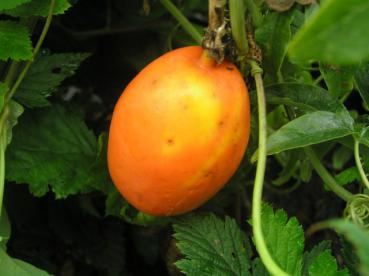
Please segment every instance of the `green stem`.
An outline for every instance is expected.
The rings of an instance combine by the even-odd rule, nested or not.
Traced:
[[[202,37],[200,33],[197,30],[190,22],[174,4],[169,0],[159,0],[162,4],[173,16],[181,25],[192,38],[200,45],[201,45]]]
[[[353,195],[348,191],[338,184],[334,178],[327,170],[322,164],[320,160],[314,151],[311,147],[305,147],[304,150],[305,153],[309,158],[315,170],[329,188],[342,199],[347,202]]]
[[[258,101],[259,136],[259,140],[258,159],[253,193],[252,210],[252,216],[253,232],[255,241],[255,245],[262,261],[267,269],[272,275],[285,276],[289,275],[278,266],[273,259],[268,249],[264,238],[262,229],[261,212],[262,195],[265,171],[266,163],[266,136],[267,132],[266,111],[265,95],[264,90],[262,76],[262,70],[255,61],[250,61],[251,69],[251,73],[255,79]]]
[[[361,162],[360,157],[360,152],[359,154],[360,148],[359,150],[360,145],[358,140],[356,139],[355,138],[354,145],[354,153],[356,165],[358,169],[363,182],[367,189],[369,189],[369,183],[368,178],[367,178]]]
[[[9,92],[6,96],[5,101],[7,104],[17,90],[27,73],[31,65],[35,59],[38,53],[45,38],[52,21],[53,12],[55,4],[55,0],[51,0],[51,1],[47,18],[44,27],[40,36],[37,42],[33,52],[32,59],[27,62],[17,79],[15,83]]]
[[[5,181],[5,160],[6,140],[6,128],[5,126],[7,118],[8,118],[9,110],[8,106],[5,106],[3,110],[2,114],[0,118],[0,216],[1,218],[3,202],[3,197]]]
[[[13,61],[12,61],[9,67],[9,70],[8,70],[4,81],[7,86],[10,87],[14,84],[13,83],[18,68],[19,62]]]
[[[243,0],[229,0],[229,4],[230,16],[232,35],[235,42],[239,51],[239,55],[242,56],[246,56],[249,50],[246,35],[245,12],[244,6],[243,4]]]
[[[255,28],[260,26],[262,22],[263,18],[262,14],[259,7],[255,4],[254,0],[244,0],[248,11],[250,13],[253,25]]]

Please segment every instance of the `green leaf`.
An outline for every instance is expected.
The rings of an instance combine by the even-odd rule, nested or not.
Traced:
[[[261,258],[254,258],[256,259],[252,260],[252,275],[255,276],[268,276],[270,275],[260,259]]]
[[[325,240],[314,246],[312,250],[304,253],[303,270],[302,276],[303,275],[308,275],[308,272],[309,268],[315,259],[319,257],[319,255],[325,251],[330,249],[331,247],[331,242]]]
[[[262,209],[262,222],[263,232],[267,246],[273,258],[281,268],[289,274],[292,275],[300,276],[302,271],[303,252],[304,244],[304,233],[302,228],[295,217],[288,219],[286,212],[281,209],[274,212],[273,208],[267,204],[263,204]]]
[[[10,58],[14,60],[28,60],[32,58],[32,44],[29,33],[26,27],[19,23],[11,21],[0,21],[0,60],[6,60]]]
[[[12,9],[10,9],[2,11],[4,13],[13,16],[22,16],[20,17],[27,16],[47,16],[49,12],[51,0],[32,0],[31,2],[20,5]],[[71,6],[68,0],[55,0],[55,5],[53,10],[53,14],[57,15],[58,14],[63,14],[66,10],[70,8]]]
[[[338,233],[344,235],[347,240],[352,243],[355,249],[355,253],[356,253],[360,261],[360,266],[359,264],[358,271],[363,275],[369,275],[369,235],[368,231],[353,223],[349,221],[345,220],[333,220],[326,223],[325,224],[327,227],[335,229]]]
[[[50,55],[47,53],[41,54],[35,60],[14,96],[17,101],[26,106],[31,108],[36,107],[48,106],[50,104],[46,98],[52,94],[65,78],[73,75],[82,62],[90,55],[86,53],[74,53],[54,54]]]
[[[96,139],[93,134],[79,117],[59,106],[55,106],[26,112],[21,118],[18,125],[14,130],[13,140],[6,152],[6,178],[17,183],[28,183],[30,191],[37,196],[43,196],[49,189],[49,184],[55,193],[57,198],[63,198],[69,195],[84,191],[91,187],[86,187],[91,168],[96,159],[97,146]]]
[[[287,45],[291,38],[291,23],[293,19],[294,11],[293,10],[283,13],[273,12],[269,13],[264,19],[260,27],[256,30],[255,35],[255,40],[259,43],[263,50],[263,67],[268,73],[276,78],[280,77],[280,72],[282,64],[286,54]]]
[[[0,110],[2,110],[4,106],[5,96],[5,94],[8,90],[8,86],[4,83],[0,82]]]
[[[320,275],[329,276],[349,276],[348,270],[346,269],[339,271],[338,270],[338,266],[336,260],[331,254],[329,250],[327,250],[323,252],[316,258],[313,261],[310,265],[308,270],[309,272],[309,276],[322,276]]]
[[[346,93],[350,92],[353,88],[353,84],[354,76],[357,66],[337,66],[324,64],[320,64],[320,70],[323,76],[328,89],[336,98],[344,96]]]
[[[340,102],[326,90],[314,85],[295,83],[281,83],[274,85],[266,86],[267,102],[271,104],[282,104],[297,107],[305,112],[318,111],[343,112],[348,113],[347,109],[343,106],[344,105]]]
[[[0,247],[0,258],[1,262],[0,271],[0,275],[4,275],[4,276],[8,275],[25,276],[45,276],[49,275],[48,273],[44,271],[39,269],[36,267],[23,261],[10,257],[5,251],[3,247]]]
[[[297,148],[320,143],[326,141],[332,140],[352,134],[354,131],[352,118],[345,112],[334,113],[323,111],[318,111],[306,114],[288,123],[269,136],[267,142],[267,150],[269,155],[281,152],[290,149]]]
[[[355,75],[355,82],[359,92],[363,100],[366,104],[368,107],[369,105],[369,62],[365,62],[367,63],[364,63],[360,66]]]
[[[173,226],[175,232],[174,237],[177,241],[177,246],[186,258],[177,261],[176,265],[181,271],[187,275],[250,275],[250,263],[249,259],[251,251],[247,240],[244,234],[238,227],[235,221],[227,216],[224,221],[209,213],[208,215],[196,216],[181,220]]]
[[[361,177],[357,167],[351,167],[347,169],[346,169],[335,176],[335,178],[338,184],[342,185],[346,185],[356,181],[361,182]]]
[[[343,1],[331,0],[326,0],[321,4],[321,8],[313,15],[309,19],[296,35],[292,41],[288,49],[291,59],[297,61],[305,61],[318,60],[330,64],[337,64],[341,65],[357,63],[364,59],[369,59],[369,50],[367,37],[369,37],[368,19],[369,9],[369,1],[365,0],[347,0]]]
[[[350,161],[353,156],[353,152],[352,149],[349,148],[344,146],[340,146],[337,150],[335,150],[332,156],[332,165],[335,170],[342,170],[348,161]]]
[[[32,1],[30,0],[2,0],[0,3],[0,13],[1,11],[1,10],[10,9],[14,8],[19,5],[22,4]]]

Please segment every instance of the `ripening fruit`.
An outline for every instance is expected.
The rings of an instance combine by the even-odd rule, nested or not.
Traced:
[[[241,74],[234,65],[226,61],[218,65],[198,46],[182,48],[169,52],[158,58],[142,70],[125,89],[115,107],[110,128],[108,151],[108,164],[110,173],[114,183],[125,199],[138,209],[148,214],[169,216],[187,212],[203,204],[221,189],[236,170],[242,158],[248,143],[250,120],[248,92]]]

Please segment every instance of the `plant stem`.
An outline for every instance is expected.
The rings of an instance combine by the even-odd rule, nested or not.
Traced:
[[[243,0],[229,0],[229,4],[230,16],[232,35],[234,40],[235,40],[239,53],[240,56],[246,56],[249,50],[246,35],[245,12],[244,6],[243,4]]]
[[[6,140],[6,121],[8,117],[9,113],[9,109],[7,105],[6,105],[3,110],[0,119],[0,216],[1,218],[2,211],[4,187],[5,183],[5,160]]]
[[[314,151],[310,146],[304,148],[304,152],[309,158],[315,170],[329,188],[342,199],[347,202],[353,195],[348,191],[338,184],[334,178],[327,170],[322,164],[318,157]]]
[[[360,152],[359,154],[360,148],[359,150],[360,145],[358,140],[356,139],[355,138],[354,145],[354,153],[356,165],[358,169],[363,182],[367,189],[369,189],[369,183],[368,178],[367,178],[361,162],[360,157]]]
[[[9,67],[9,70],[8,70],[4,81],[6,85],[10,88],[13,84],[14,78],[18,68],[19,62],[13,61],[12,61]]]
[[[197,30],[182,13],[170,0],[159,0],[162,4],[173,16],[181,25],[192,38],[200,45],[202,40],[202,36],[201,35]]]
[[[266,163],[266,136],[267,132],[266,111],[265,95],[264,90],[262,76],[262,70],[255,61],[250,61],[251,69],[251,73],[255,79],[258,101],[259,136],[259,142],[258,157],[255,180],[253,193],[252,210],[252,225],[256,248],[264,265],[271,274],[281,276],[287,276],[289,275],[278,266],[273,259],[268,249],[264,238],[262,229],[261,212],[262,195],[264,178]]]
[[[254,1],[255,0],[244,0],[248,11],[250,13],[253,25],[255,28],[260,26],[262,22],[263,18],[262,14],[261,14],[259,6],[256,5]]]
[[[51,23],[55,4],[55,0],[51,0],[51,1],[47,18],[44,27],[40,36],[37,42],[33,52],[32,59],[27,62],[17,79],[15,83],[9,92],[6,96],[5,100],[5,104],[9,102],[9,101],[17,90],[27,73],[31,65],[35,59],[38,53],[45,38]]]

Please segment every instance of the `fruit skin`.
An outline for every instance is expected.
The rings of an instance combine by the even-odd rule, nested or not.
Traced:
[[[165,216],[181,214],[194,209],[203,204],[220,190],[236,170],[244,154],[248,142],[250,126],[250,117],[248,92],[242,76],[234,65],[226,61],[218,65],[205,55],[202,48],[197,46],[190,46],[171,51],[158,58],[147,66],[130,82],[119,99],[114,110],[110,128],[108,148],[108,166],[113,182],[126,200],[139,210],[152,215]]]

